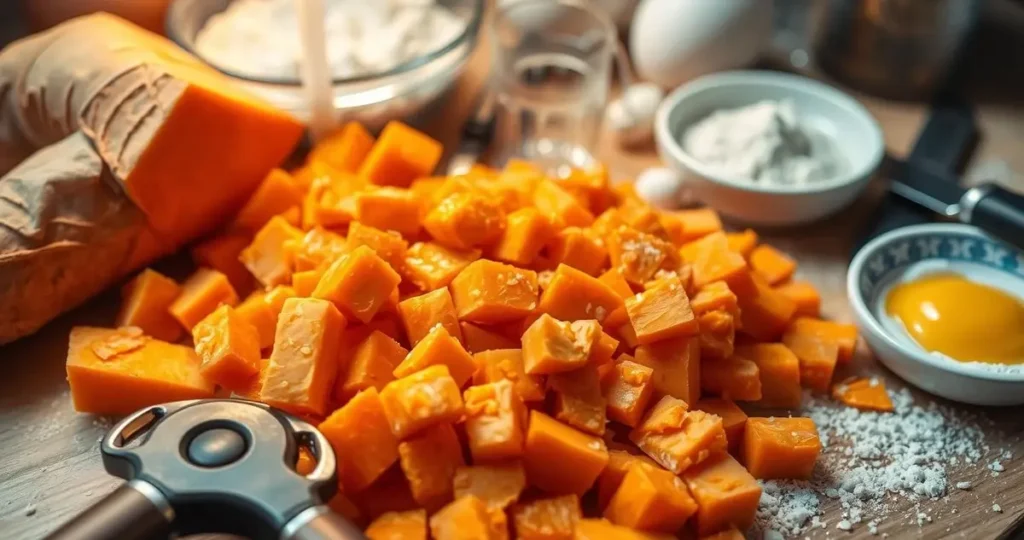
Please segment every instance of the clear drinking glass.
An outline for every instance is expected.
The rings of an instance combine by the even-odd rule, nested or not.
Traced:
[[[502,3],[490,25],[493,66],[491,83],[496,96],[496,147],[501,161],[510,157],[519,157],[534,161],[554,172],[567,166],[586,167],[594,160],[591,151],[596,145],[611,80],[613,54],[617,39],[613,23],[604,11],[584,0],[516,0]]]

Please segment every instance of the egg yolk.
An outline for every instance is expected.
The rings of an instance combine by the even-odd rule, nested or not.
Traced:
[[[895,286],[886,297],[886,312],[901,322],[911,337],[924,349],[961,361],[1006,364],[1024,364],[1024,302],[1008,293],[996,288],[971,281],[958,274],[941,273],[929,275]]]

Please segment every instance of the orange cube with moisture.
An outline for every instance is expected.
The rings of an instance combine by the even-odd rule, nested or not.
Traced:
[[[429,509],[437,509],[453,500],[453,480],[457,469],[465,464],[459,439],[451,424],[441,423],[424,430],[419,434],[399,443],[398,448],[400,465],[408,481],[411,493],[417,503]]]
[[[719,452],[724,452],[727,448],[727,441],[721,418],[701,411],[687,411],[687,404],[681,400],[666,395],[647,413],[640,425],[630,433],[630,439],[651,458],[664,468],[677,474]]]
[[[604,511],[604,516],[612,522],[635,529],[673,533],[680,529],[697,510],[697,504],[690,495],[686,486],[680,478],[671,472],[655,467],[643,465],[634,465],[626,473],[617,491]]]
[[[549,375],[547,382],[554,395],[552,411],[557,420],[587,433],[600,436],[604,434],[607,420],[606,401],[602,393],[601,381],[596,365],[589,364],[573,371]]]
[[[337,372],[341,333],[347,321],[332,304],[324,300],[309,298],[291,298],[285,301],[276,329],[275,346],[266,369],[265,377],[260,393],[261,399],[268,404],[299,415],[324,416],[328,411],[328,401]]]
[[[288,283],[290,279],[292,266],[292,257],[287,248],[289,242],[301,243],[303,235],[301,230],[293,226],[280,216],[274,216],[257,232],[250,245],[243,250],[240,255],[240,260],[264,287],[268,287]]]
[[[625,450],[609,449],[609,460],[607,465],[600,475],[598,481],[598,509],[603,511],[607,506],[618,489],[630,468],[644,464],[651,467],[659,467],[656,463],[647,456],[640,454],[633,454]]]
[[[191,256],[197,267],[208,267],[221,272],[226,275],[233,288],[240,294],[250,291],[255,283],[253,276],[240,259],[241,253],[252,241],[252,235],[245,232],[228,232],[207,239],[193,246],[191,250]]]
[[[67,375],[74,407],[76,411],[104,415],[127,415],[143,407],[178,400],[209,398],[214,397],[214,384],[200,374],[200,361],[191,347],[175,345],[147,337],[136,326],[113,329],[74,327],[71,331],[66,364]]]
[[[453,481],[454,494],[456,498],[472,494],[480,499],[491,509],[504,509],[517,501],[520,495],[526,489],[526,473],[521,461],[506,461],[497,463],[462,467],[457,468]]]
[[[222,304],[233,306],[240,300],[225,275],[215,270],[200,268],[181,286],[180,294],[169,306],[168,311],[185,328],[190,331],[198,322],[211,313]]]
[[[253,232],[257,231],[275,216],[286,211],[302,202],[303,192],[288,173],[280,169],[272,169],[249,198],[243,207],[235,216],[234,225],[239,228]]]
[[[856,325],[820,320],[807,317],[799,317],[791,322],[787,332],[817,337],[822,340],[835,342],[839,348],[839,355],[838,359],[840,364],[845,364],[851,359],[855,350],[858,336]]]
[[[252,326],[256,331],[258,336],[260,349],[269,349],[273,343],[279,311],[275,311],[266,300],[267,293],[255,292],[235,307],[235,312],[237,316]],[[288,287],[278,286],[288,290],[292,290]]]
[[[800,367],[799,361],[795,354],[783,344],[777,343],[767,343],[736,347],[736,356],[752,361],[757,365],[761,380],[762,398],[759,403],[763,407],[795,408],[799,407],[801,402]]]
[[[591,488],[608,461],[608,453],[604,442],[601,438],[578,431],[538,411],[531,411],[524,452],[524,464],[530,484],[551,493],[581,495]]]
[[[489,246],[496,243],[501,238],[506,226],[506,216],[504,210],[491,198],[471,192],[457,192],[446,197],[427,213],[423,220],[423,226],[436,243],[456,249],[467,249],[475,247]]]
[[[457,421],[464,413],[464,405],[459,386],[451,376],[447,366],[442,364],[430,366],[422,370],[387,384],[380,394],[381,401],[393,432],[401,441],[429,427],[440,423]]]
[[[517,540],[556,540],[573,538],[574,530],[582,515],[579,497],[573,494],[552,498],[535,500],[528,503],[517,505],[512,509],[512,518]]]
[[[321,270],[307,270],[309,271],[294,272],[291,277],[291,284],[297,295],[301,297],[309,297],[322,277],[323,273]]]
[[[348,318],[367,323],[386,305],[401,280],[399,275],[369,247],[359,246],[330,265],[313,292],[313,297],[330,301]]]
[[[386,512],[375,519],[366,529],[364,533],[369,540],[428,540],[427,513],[425,509],[419,509],[400,512]]]
[[[146,335],[162,340],[172,342],[178,339],[182,332],[181,326],[167,310],[180,294],[181,288],[175,281],[151,269],[145,269],[122,289],[122,304],[116,319],[116,327],[134,326],[142,329]]]
[[[545,397],[544,381],[541,377],[527,374],[525,370],[522,349],[501,349],[475,353],[474,360],[478,367],[474,379],[475,384],[508,380],[512,382],[519,397],[526,402],[536,402],[543,401]]]
[[[310,153],[311,159],[320,160],[336,170],[354,173],[358,171],[364,160],[371,150],[375,142],[373,136],[363,125],[356,121],[348,121],[341,129],[318,142]]]
[[[480,258],[481,254],[480,250],[453,250],[432,242],[420,242],[414,244],[408,249],[404,264],[400,270],[404,279],[412,283],[424,291],[430,291],[447,286],[458,274],[470,264]]]
[[[723,311],[734,315],[738,315],[738,301],[735,293],[730,289],[728,284],[723,281],[716,281],[704,285],[690,300],[691,308],[696,315],[702,315],[714,311]]]
[[[762,489],[755,478],[738,462],[731,456],[725,453],[721,453],[689,469],[682,474],[682,478],[699,507],[696,516],[696,530],[699,535],[707,535],[732,526],[744,531],[753,524],[760,501]]]
[[[678,239],[680,244],[696,240],[718,231],[721,231],[723,227],[721,220],[717,212],[711,208],[697,208],[699,209],[682,210],[669,213],[674,217],[682,222],[681,230],[682,234]]]
[[[820,294],[815,286],[807,281],[794,280],[775,287],[775,290],[783,295],[793,302],[796,307],[794,317],[806,317],[817,318],[820,314],[821,299]]]
[[[729,249],[740,254],[745,258],[749,259],[750,255],[758,245],[758,236],[756,232],[749,228],[740,232],[730,233],[726,233],[726,237]]]
[[[350,251],[364,245],[370,248],[396,271],[402,267],[407,253],[408,243],[400,234],[392,230],[382,230],[356,221],[350,224],[346,241],[346,249]]]
[[[537,182],[533,192],[533,204],[549,222],[553,224],[559,229],[569,226],[588,227],[594,220],[593,214],[586,208],[570,193],[560,186],[547,179]]]
[[[345,403],[360,391],[370,388],[381,390],[395,378],[392,373],[409,352],[389,336],[375,329],[355,347],[350,358],[345,358],[341,355],[341,367],[333,395],[338,402]]]
[[[520,342],[512,340],[504,335],[481,327],[472,323],[464,322],[459,323],[466,350],[472,353],[476,353],[493,350],[510,349],[514,349],[520,347]]]
[[[465,429],[471,454],[475,463],[514,458],[522,456],[525,430],[523,424],[526,419],[525,407],[514,389],[513,383],[507,380],[498,381],[470,387],[464,392],[465,412]]]
[[[705,398],[695,404],[694,408],[718,416],[722,419],[730,452],[735,452],[739,450],[743,437],[746,422],[748,418],[745,412],[732,401],[724,398]]]
[[[778,339],[790,323],[796,308],[795,304],[786,296],[768,286],[760,277],[755,275],[752,279],[753,287],[752,292],[745,295],[738,295],[738,301],[740,309],[740,323],[739,327],[741,331],[759,341],[773,341]]]
[[[769,245],[764,244],[753,249],[749,256],[750,267],[764,279],[769,285],[774,286],[785,282],[791,278],[797,267],[796,263],[793,259]]]
[[[693,265],[693,285],[699,290],[708,284],[717,281],[724,281],[737,296],[743,295],[752,289],[751,274],[747,261],[739,254],[729,249],[727,240],[723,232],[714,232],[690,244],[685,245],[679,250],[682,257]]]
[[[398,441],[392,432],[378,391],[372,387],[360,392],[343,406],[335,411],[318,426],[333,448],[338,465],[338,475],[340,484],[347,493],[359,492],[371,484],[399,459]]]
[[[891,412],[894,408],[883,381],[875,377],[870,378],[852,378],[835,385],[832,389],[832,398],[852,407],[864,410]]]
[[[405,237],[414,237],[419,234],[422,228],[420,217],[421,202],[417,199],[414,193],[406,189],[391,187],[380,187],[359,192],[354,195],[354,216],[356,221],[382,230],[390,230],[395,231]]]
[[[447,288],[440,288],[421,295],[411,297],[399,302],[398,311],[410,343],[414,346],[427,336],[435,326],[440,325],[452,336],[461,342],[462,334],[455,308],[450,292]]]
[[[455,307],[460,320],[485,324],[491,324],[512,321],[523,318],[537,307],[539,289],[535,272],[493,261],[482,259],[470,264],[452,280],[450,287]]]
[[[449,333],[445,327],[438,324],[414,347],[400,364],[395,367],[393,374],[396,378],[402,378],[433,365],[445,365],[456,383],[461,388],[469,381],[476,369],[476,365],[472,357],[453,336]]]
[[[835,368],[838,362],[839,352],[839,347],[837,343],[830,341],[788,330],[783,336],[782,343],[793,352],[798,359],[800,367],[800,384],[805,387],[820,392],[827,392],[831,385]]]
[[[762,399],[762,387],[760,371],[757,364],[750,360],[735,355],[724,359],[701,359],[701,387],[702,391],[728,399],[740,401],[758,401]]]
[[[635,427],[640,421],[654,394],[653,375],[653,369],[629,360],[624,360],[614,365],[610,383],[605,391],[608,409],[608,416],[612,419],[630,427]]]
[[[359,167],[359,176],[374,184],[407,187],[416,179],[429,176],[440,160],[443,150],[441,143],[418,131],[398,121],[392,121],[387,124]]]
[[[711,311],[698,316],[700,331],[699,338],[702,361],[707,360],[723,360],[733,355],[735,344],[735,320],[732,314],[722,311]]]
[[[699,325],[690,307],[688,296],[678,278],[665,278],[651,288],[626,300],[625,305],[628,316],[639,344],[646,345],[672,338],[692,336],[698,333]]]
[[[507,528],[503,531],[493,523],[495,516],[491,514],[485,503],[473,495],[466,495],[455,500],[430,517],[430,525],[431,537],[435,540],[507,540]]]
[[[599,367],[602,365],[611,363],[619,345],[619,341],[614,338],[609,334],[602,332],[598,337],[593,346],[588,360],[590,364]]]
[[[701,368],[699,342],[698,338],[675,338],[637,347],[635,353],[635,362],[653,369],[652,382],[656,393],[675,397],[683,400],[687,403],[694,403],[700,398],[701,382]]]
[[[757,479],[792,479],[807,480],[811,478],[816,461],[821,449],[821,444],[815,424],[810,418],[800,417],[771,417],[767,418],[749,418],[746,423],[743,441],[743,455],[746,468]]]
[[[650,234],[643,233],[627,227],[620,227],[611,234],[606,240],[612,266],[620,269],[626,281],[639,286],[652,279],[659,269],[663,269],[664,263],[679,259],[673,246],[668,242]]]
[[[596,235],[588,230],[577,227],[568,227],[558,232],[550,241],[547,247],[548,256],[555,262],[575,268],[591,276],[596,276],[607,266],[608,256],[608,250]]]
[[[253,326],[237,315],[230,306],[222,305],[191,329],[196,352],[202,362],[200,370],[205,377],[227,389],[238,390],[248,387],[252,379],[258,374],[261,359],[258,334]]]
[[[591,350],[602,332],[599,324],[595,320],[567,322],[559,321],[546,314],[542,314],[523,334],[522,338],[524,366],[526,373],[534,375],[573,371],[587,364]]]
[[[623,300],[613,289],[599,279],[568,265],[559,264],[541,295],[538,310],[562,321],[571,321],[593,319],[602,324],[608,315],[623,305]]]
[[[505,231],[491,250],[491,257],[497,260],[520,266],[526,266],[532,263],[555,232],[548,220],[535,208],[526,206],[507,215]]]

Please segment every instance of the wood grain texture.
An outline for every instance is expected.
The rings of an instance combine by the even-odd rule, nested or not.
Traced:
[[[79,309],[56,320],[35,335],[0,349],[0,363],[4,368],[0,386],[0,538],[40,538],[112,490],[120,482],[103,472],[97,444],[108,423],[72,412],[63,368],[69,330],[74,324],[110,325],[116,312],[117,294],[112,290]],[[1007,532],[1024,514],[1024,470],[1016,456],[999,477],[993,478],[984,466],[950,471],[950,482],[971,481],[975,487],[970,491],[952,490],[948,497],[937,501],[894,501],[895,510],[878,528],[892,538],[995,538]],[[847,211],[818,225],[794,230],[761,231],[763,239],[794,255],[801,265],[797,277],[810,280],[822,291],[824,315],[837,320],[853,321],[845,293],[845,275],[852,243],[885,186],[876,179],[868,193]],[[982,97],[978,109],[984,135],[975,162],[993,159],[1004,160],[1014,170],[1024,172],[1024,107],[1017,100],[1023,97],[986,93],[983,83],[975,92]],[[457,137],[460,122],[487,74],[487,50],[482,46],[446,105],[441,108],[430,130],[450,147]],[[921,105],[885,102],[857,94],[883,126],[889,150],[896,155],[904,155],[915,138],[925,112]],[[976,415],[991,447],[1024,456],[1024,444],[1020,439],[1024,424],[1021,409],[981,409],[945,403],[958,411]],[[651,148],[630,154],[619,150],[606,138],[600,145],[599,156],[609,164],[615,178],[628,178],[659,162]],[[809,538],[873,538],[863,523],[850,534],[834,529],[840,515],[837,502],[823,499],[828,529],[808,531]],[[881,375],[894,390],[903,385],[877,363],[862,343],[850,371]],[[915,516],[919,508],[934,520],[919,527]],[[978,64],[991,70],[992,61],[984,55]],[[935,399],[915,391],[922,404]],[[1002,514],[991,511],[994,502],[1002,506]],[[1023,56],[1011,57],[1020,65]]]

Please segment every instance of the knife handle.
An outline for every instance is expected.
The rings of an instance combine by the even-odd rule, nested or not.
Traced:
[[[970,189],[964,196],[961,205],[961,216],[964,222],[972,224],[1001,239],[1019,248],[1024,249],[1024,195],[1013,192],[992,184],[987,184]]]

